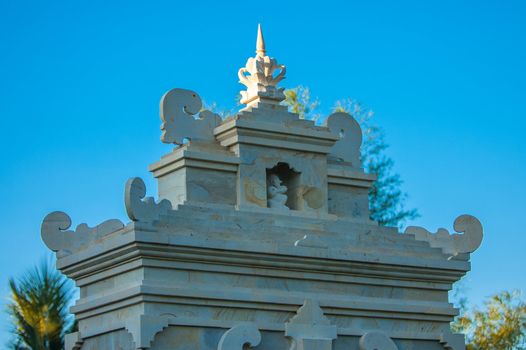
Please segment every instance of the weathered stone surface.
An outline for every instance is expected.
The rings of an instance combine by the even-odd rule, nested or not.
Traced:
[[[195,142],[191,142],[175,149],[150,166],[149,169],[158,180],[159,197],[167,199],[174,205],[186,203],[211,203],[234,206],[237,200],[236,191],[236,183],[239,160],[233,153],[217,145]]]
[[[124,330],[120,330],[113,332],[105,333],[93,338],[86,339],[83,343],[80,349],[83,350],[90,350],[113,349],[126,350],[135,348],[131,335]]]
[[[369,332],[360,338],[360,342],[359,345],[361,350],[398,350],[398,348],[394,342],[386,335],[382,332],[376,331],[372,331],[374,332]]]
[[[173,315],[162,314],[164,315],[154,316],[139,314],[127,318],[125,325],[126,330],[131,334],[136,348],[144,349],[149,348],[156,334],[160,332],[170,324],[170,317]]]
[[[312,349],[327,350],[331,350],[333,339],[337,339],[337,327],[330,324],[330,322],[324,315],[317,302],[311,299],[307,299],[297,313],[289,322],[285,324],[285,335],[293,339],[293,345],[291,350],[307,350]]]
[[[80,350],[84,342],[82,339],[82,335],[81,337],[80,332],[73,332],[65,335],[64,346],[66,350]]]
[[[450,329],[446,329],[442,334],[441,337],[440,342],[444,347],[447,350],[464,350],[466,349],[465,342],[465,338],[463,334],[453,334]]]

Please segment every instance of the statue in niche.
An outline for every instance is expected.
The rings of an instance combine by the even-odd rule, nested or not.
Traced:
[[[267,187],[267,203],[269,208],[286,209],[286,210],[290,209],[285,204],[288,198],[286,193],[288,188],[284,185],[282,185],[281,179],[275,174],[270,174],[269,177]]]

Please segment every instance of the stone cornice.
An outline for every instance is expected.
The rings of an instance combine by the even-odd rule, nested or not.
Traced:
[[[214,129],[215,136],[222,146],[229,147],[239,144],[248,144],[294,150],[298,151],[328,154],[338,137],[327,128],[315,126],[311,121],[299,120],[292,121],[288,123],[276,123],[253,120],[247,120],[237,117],[226,121],[222,124]]]
[[[98,247],[89,247],[73,255],[65,256],[57,262],[57,266],[70,277],[78,279],[113,265],[141,258],[200,262],[205,260],[212,264],[218,264],[296,270],[315,273],[318,271],[347,274],[357,276],[444,283],[452,283],[459,279],[469,268],[469,262],[453,260],[443,260],[356,253],[328,248],[324,254],[312,254],[319,249],[307,247],[277,247],[272,243],[266,244],[262,242],[255,248],[247,243],[205,238],[199,239],[194,236],[174,236],[168,233],[156,233],[154,238],[151,231],[138,231],[134,230],[124,234],[114,235],[106,239],[104,252]]]

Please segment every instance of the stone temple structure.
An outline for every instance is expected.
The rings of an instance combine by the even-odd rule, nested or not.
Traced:
[[[477,219],[468,215],[459,216],[454,222],[455,234],[442,229],[434,234],[420,227],[409,227],[401,234],[396,228],[380,226],[369,218],[368,191],[375,179],[375,175],[365,173],[360,162],[361,129],[356,120],[347,113],[335,113],[327,117],[324,126],[301,119],[280,103],[284,100],[283,88],[277,86],[286,74],[286,67],[267,55],[262,35],[259,29],[256,53],[238,73],[240,82],[246,86],[241,102],[246,106],[235,115],[223,120],[211,111],[204,110],[197,92],[178,88],[169,91],[160,99],[161,141],[175,145],[174,149],[148,167],[158,182],[158,200],[147,197],[144,182],[139,178],[131,178],[125,185],[125,205],[130,221],[127,225],[114,218],[91,228],[82,223],[71,231],[71,218],[63,212],[52,212],[43,219],[41,235],[47,246],[57,254],[57,267],[80,287],[80,297],[72,309],[80,329],[66,338],[66,349],[235,350],[247,349],[276,350],[414,350],[465,349],[463,336],[450,332],[450,324],[457,311],[448,300],[448,290],[470,269],[469,256],[482,242],[482,226]]]

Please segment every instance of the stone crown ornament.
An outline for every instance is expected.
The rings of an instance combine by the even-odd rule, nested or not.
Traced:
[[[256,48],[256,56],[248,59],[245,67],[241,68],[238,73],[240,83],[247,87],[247,91],[241,91],[241,103],[249,105],[260,101],[272,104],[278,104],[285,99],[284,88],[278,88],[277,84],[285,78],[286,68],[284,65],[278,63],[277,60],[266,55],[265,45],[261,27],[259,24]]]

